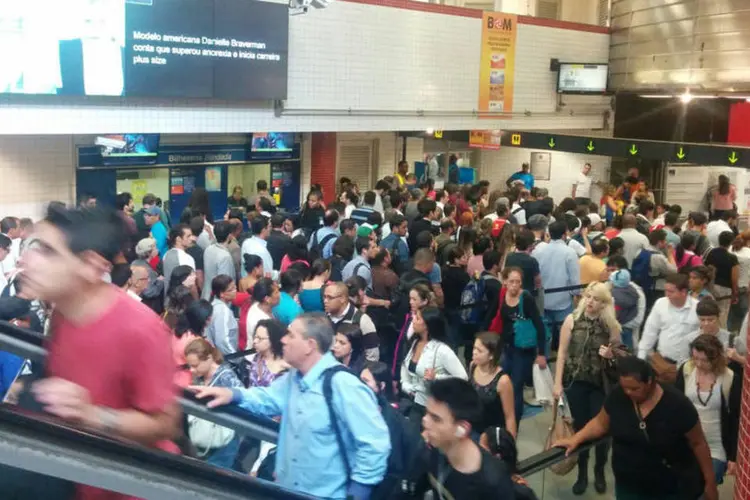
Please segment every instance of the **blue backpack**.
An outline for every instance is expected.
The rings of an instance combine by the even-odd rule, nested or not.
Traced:
[[[639,285],[644,291],[653,290],[655,283],[654,278],[650,275],[651,257],[655,252],[643,248],[633,261],[631,268],[631,277],[632,281]]]
[[[477,324],[481,322],[486,311],[487,305],[484,300],[485,296],[485,287],[484,276],[480,276],[478,279],[472,278],[463,289],[460,300],[459,319],[464,324]]]

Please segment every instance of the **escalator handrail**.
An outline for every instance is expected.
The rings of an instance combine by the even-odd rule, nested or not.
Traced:
[[[562,461],[566,458],[566,450],[563,448],[553,447],[519,462],[517,473],[523,477],[528,477],[528,476],[546,469]],[[574,453],[575,454],[593,447],[610,438],[606,437],[597,440],[585,443],[578,447]]]
[[[229,428],[240,434],[249,436],[269,442],[277,442],[279,424],[270,419],[255,415],[232,405],[214,409],[208,409],[205,403],[196,399],[190,392],[184,391],[178,400],[184,412]],[[0,321],[0,349],[34,361],[45,361],[47,352],[44,346],[44,337],[30,330],[9,323],[4,321]]]
[[[159,493],[163,499],[164,491],[177,491],[171,498],[197,498],[244,499],[249,498],[306,500],[312,497],[288,489],[274,483],[260,480],[224,469],[217,468],[198,460],[145,447],[136,443],[121,441],[70,426],[57,418],[31,413],[3,403],[0,407],[0,462],[42,474],[96,487],[108,489],[129,495],[142,496],[146,490]],[[37,460],[29,461],[35,451]],[[147,496],[154,499],[156,493]]]

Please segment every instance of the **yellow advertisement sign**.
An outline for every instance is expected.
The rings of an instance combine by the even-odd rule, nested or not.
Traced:
[[[497,150],[500,149],[500,145],[502,132],[499,130],[471,130],[470,135],[469,146],[473,148]]]
[[[513,108],[513,96],[515,55],[517,31],[517,15],[495,12],[484,12],[483,17],[480,66],[480,82],[478,112],[501,112],[510,113]]]

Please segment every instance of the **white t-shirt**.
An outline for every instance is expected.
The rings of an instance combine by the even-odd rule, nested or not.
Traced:
[[[593,180],[590,175],[583,174],[583,172],[579,172],[576,184],[576,188],[575,197],[580,198],[590,198],[590,193]]]
[[[750,285],[750,247],[744,247],[737,251],[733,251],[731,252],[737,256],[740,265],[738,283],[739,288],[748,288]]]

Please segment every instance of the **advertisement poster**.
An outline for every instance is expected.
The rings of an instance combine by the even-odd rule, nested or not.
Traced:
[[[146,180],[133,180],[131,184],[131,194],[135,203],[140,206],[144,196],[148,193],[148,186]]]
[[[221,182],[222,174],[221,167],[205,167],[205,187],[206,191],[211,192],[216,192],[221,191]]]
[[[478,107],[479,112],[508,113],[512,112],[513,104],[514,71],[517,30],[517,16],[513,14],[490,12],[484,12],[481,43],[479,100]],[[490,116],[483,116],[483,118],[497,118]]]
[[[496,150],[500,149],[501,138],[502,130],[471,130],[470,133],[469,147],[474,148],[492,150]]]

